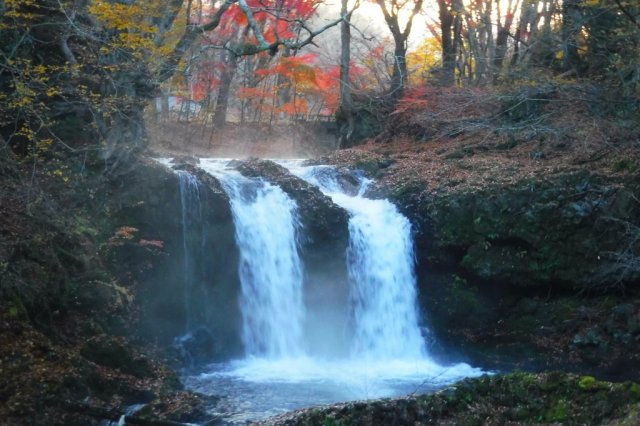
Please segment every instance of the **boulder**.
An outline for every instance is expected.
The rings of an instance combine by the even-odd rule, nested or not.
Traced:
[[[624,376],[640,380],[640,375],[630,373],[640,368],[640,338],[636,334],[636,314],[640,309],[639,291],[640,271],[636,263],[640,256],[640,235],[635,224],[640,223],[640,187],[637,179],[606,177],[583,171],[526,179],[507,185],[496,185],[474,190],[428,192],[417,184],[386,192],[414,224],[420,303],[439,341],[447,348],[444,353],[464,353],[474,362],[490,368],[561,368],[571,371],[587,371],[614,378]],[[612,317],[611,310],[631,313]]]
[[[291,197],[297,203],[300,220],[303,227],[304,245],[317,247],[322,246],[346,246],[348,235],[348,212],[334,204],[330,197],[326,196],[316,187],[293,175],[285,168],[272,161],[257,159],[249,159],[249,160],[237,162],[234,167],[244,175],[250,177],[260,177],[273,184],[277,185]]]
[[[116,369],[123,373],[139,378],[155,377],[152,365],[144,356],[134,353],[133,348],[121,339],[106,337],[94,337],[86,342],[80,349],[80,354],[86,359],[99,365]]]
[[[134,289],[141,313],[139,323],[135,325],[138,335],[167,347],[171,346],[175,338],[186,333],[189,324],[208,327],[216,343],[216,358],[238,355],[242,350],[238,332],[241,322],[237,299],[239,292],[238,271],[228,266],[237,264],[238,253],[235,243],[233,221],[228,198],[217,180],[191,164],[181,164],[179,168],[195,175],[198,180],[198,206],[191,206],[187,212],[193,225],[184,233],[179,176],[166,167],[150,160],[143,161],[124,178],[114,182],[109,195],[109,203],[114,229],[131,229],[131,239],[121,244],[111,245],[111,264],[120,281]],[[189,251],[190,283],[187,288],[185,264],[185,245]]]

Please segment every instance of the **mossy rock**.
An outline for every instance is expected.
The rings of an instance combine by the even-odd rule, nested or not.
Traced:
[[[88,360],[100,365],[120,370],[122,373],[131,375],[138,378],[153,377],[154,375],[153,367],[146,358],[136,355],[131,347],[124,342],[114,338],[92,338],[83,345],[80,351],[81,355]]]
[[[161,395],[136,413],[136,417],[142,420],[150,420],[149,425],[158,419],[169,422],[190,423],[198,423],[213,424],[206,421],[211,421],[211,415],[207,412],[207,408],[214,404],[219,398],[215,396],[207,396],[190,392],[177,392],[173,393]]]
[[[640,399],[637,384],[629,382],[619,383],[592,381],[576,375],[561,373],[534,374],[530,373],[514,373],[509,375],[487,376],[465,380],[435,394],[409,397],[397,399],[340,404],[326,408],[306,410],[268,420],[265,424],[276,425],[373,425],[438,424],[482,425],[490,419],[489,424],[516,424],[520,425],[558,423],[575,425],[584,424],[628,424],[638,418]],[[586,382],[591,384],[585,389],[582,385]],[[590,385],[598,383],[596,387]]]
[[[633,222],[640,214],[640,205],[635,200],[637,191],[631,181],[618,182],[614,179],[585,172],[559,174],[544,180],[539,178],[526,179],[506,186],[494,186],[472,191],[446,192],[417,197],[412,190],[393,196],[401,205],[401,210],[409,215],[419,230],[428,228],[429,232],[418,237],[428,240],[429,255],[441,259],[456,256],[458,265],[477,277],[511,286],[536,287],[552,285],[563,290],[589,289],[633,283],[638,277],[638,271],[623,270],[616,257],[621,258],[624,247],[637,247],[623,224]],[[389,188],[392,195],[397,189]]]

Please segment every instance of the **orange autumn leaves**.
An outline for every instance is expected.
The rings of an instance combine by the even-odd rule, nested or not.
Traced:
[[[307,115],[312,111],[312,105],[316,105],[316,113],[323,115],[333,114],[339,105],[339,70],[336,66],[325,69],[316,65],[317,55],[313,54],[306,54],[297,56],[282,57],[274,67],[257,70],[256,75],[262,77],[275,77],[275,82],[281,82],[257,94],[255,90],[240,90],[239,98],[251,98],[257,95],[269,98],[276,96],[283,90],[288,90],[290,94],[290,100],[278,106],[276,111],[293,116]]]
[[[334,114],[339,105],[339,66],[324,67],[318,64],[317,54],[304,54],[299,56],[280,57],[273,66],[259,69],[254,72],[256,77],[261,83],[254,86],[241,86],[236,93],[239,100],[252,103],[263,112],[271,113],[280,113],[296,117],[312,115],[328,116]],[[191,95],[194,100],[201,101],[206,97],[208,91],[217,89],[219,81],[208,76],[193,76],[194,83],[191,89]],[[282,94],[285,90],[288,94],[288,101],[282,102]],[[210,71],[210,68],[205,68],[202,72]]]

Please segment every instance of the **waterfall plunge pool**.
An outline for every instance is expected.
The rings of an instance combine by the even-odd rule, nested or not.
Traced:
[[[188,376],[183,379],[188,389],[205,394],[221,396],[212,413],[225,422],[236,424],[260,420],[292,410],[315,406],[350,401],[392,397],[433,392],[459,379],[481,375],[481,371],[466,364],[443,366],[427,359],[405,360],[325,360],[303,357],[302,358],[273,360],[261,358],[249,358],[226,363],[209,365],[204,373]]]
[[[335,323],[332,318],[319,318],[312,305],[305,305],[304,266],[298,252],[299,225],[296,203],[276,185],[259,178],[248,178],[227,167],[228,159],[202,159],[199,167],[219,180],[230,199],[240,260],[237,269],[241,284],[239,299],[243,318],[242,339],[246,354],[244,359],[209,365],[199,374],[190,374],[183,378],[188,389],[220,398],[211,412],[225,423],[238,424],[258,420],[299,408],[335,403],[431,392],[462,378],[480,375],[482,371],[463,363],[446,366],[433,361],[425,342],[431,332],[422,322],[418,308],[413,247],[410,222],[388,200],[371,200],[362,195],[370,181],[358,176],[360,189],[355,194],[344,191],[332,166],[303,167],[299,161],[280,161],[290,172],[318,188],[349,213],[349,245],[345,258],[349,289],[347,297],[336,298],[335,305],[343,311],[349,311],[347,322]],[[338,356],[327,356],[309,347],[309,340],[317,335],[340,336],[344,345]],[[185,279],[185,295],[189,294],[190,280]],[[183,172],[178,172],[183,180],[192,179]],[[183,209],[200,207],[186,205],[183,193]],[[184,258],[189,259],[189,247],[185,246]],[[189,225],[183,220],[185,233]],[[189,186],[181,185],[182,192]]]

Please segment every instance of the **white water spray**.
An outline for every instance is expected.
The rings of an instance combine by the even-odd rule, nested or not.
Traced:
[[[230,170],[222,172],[214,163],[204,163],[203,168],[218,177],[230,197],[236,232],[236,240],[240,253],[239,273],[241,282],[241,310],[243,317],[243,340],[247,355],[272,359],[290,358],[303,355],[303,335],[302,328],[305,312],[302,295],[303,280],[302,267],[297,248],[296,204],[279,188],[259,179],[250,179]]]
[[[291,171],[304,179],[317,186],[337,204],[350,213],[349,227],[350,241],[347,255],[348,267],[351,284],[351,300],[355,330],[352,352],[353,357],[379,361],[424,359],[426,355],[424,340],[420,330],[417,309],[416,278],[414,272],[414,255],[410,222],[387,200],[366,198],[362,195],[370,182],[362,177],[359,181],[360,185],[357,195],[346,195],[337,180],[334,168],[329,166],[293,167],[289,164]]]
[[[397,212],[396,207],[386,200],[369,200],[359,197],[342,204],[352,215],[349,223],[350,241],[348,256],[352,304],[354,308],[355,330],[353,354],[371,359],[420,359],[425,355],[424,342],[418,326],[413,250],[408,220]]]

